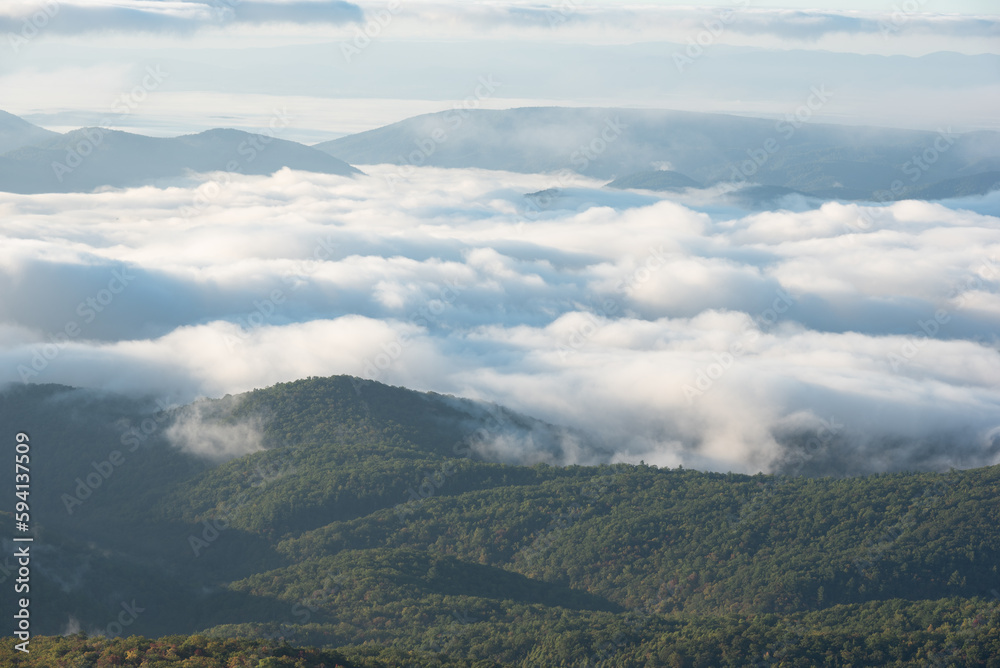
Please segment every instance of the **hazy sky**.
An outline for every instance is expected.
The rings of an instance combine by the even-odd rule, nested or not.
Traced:
[[[425,2],[401,0],[358,3],[298,0],[70,0],[62,2],[4,2],[0,13],[0,108],[56,130],[96,124],[166,136],[227,125],[247,129],[263,127],[278,107],[287,107],[295,120],[285,136],[309,143],[375,127],[422,112],[448,109],[473,93],[478,77],[493,75],[504,84],[478,106],[495,108],[534,105],[640,106],[779,116],[799,104],[811,86],[837,82],[837,99],[817,120],[934,129],[944,121],[963,129],[996,128],[1000,116],[1000,19],[996,2],[915,0],[894,2],[764,3],[739,0],[691,5],[677,2]],[[939,51],[965,55],[943,64],[914,60]],[[148,67],[163,73],[163,81],[149,89]]]

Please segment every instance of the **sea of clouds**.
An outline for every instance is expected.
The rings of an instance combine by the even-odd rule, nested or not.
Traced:
[[[720,470],[836,473],[977,466],[1000,461],[1000,195],[942,204],[907,201],[884,206],[832,203],[763,212],[741,211],[703,193],[669,197],[607,190],[588,178],[366,165],[366,177],[348,178],[283,170],[268,178],[216,173],[166,187],[36,196],[0,195],[0,383],[54,383],[155,396],[182,403],[310,376],[352,374],[396,385],[491,401],[554,423],[584,430],[601,448],[577,448],[560,462],[629,461]],[[503,459],[532,461],[522,442],[493,445]],[[560,190],[525,197],[558,184]]]

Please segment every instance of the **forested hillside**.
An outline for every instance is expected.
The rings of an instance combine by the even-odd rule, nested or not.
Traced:
[[[485,444],[501,435],[536,434],[540,445],[557,439],[557,428],[499,408],[345,377],[312,378],[183,408],[47,385],[9,388],[0,401],[1,422],[32,433],[37,533],[33,611],[37,632],[66,638],[34,638],[30,656],[16,654],[9,637],[0,648],[2,665],[250,666],[513,665],[534,666],[999,665],[1000,468],[846,478],[755,476],[620,464],[591,467],[513,466],[484,460]],[[80,634],[171,636],[160,640],[88,638]],[[1,514],[0,536],[13,535],[13,517]],[[230,458],[225,462],[214,449],[228,433]]]

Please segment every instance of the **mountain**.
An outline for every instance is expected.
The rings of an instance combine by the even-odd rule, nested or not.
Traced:
[[[984,194],[995,188],[1000,167],[1000,133],[981,131],[965,135],[815,124],[685,112],[624,109],[527,108],[501,111],[457,110],[420,116],[380,128],[309,147],[290,141],[235,130],[219,129],[173,138],[156,138],[99,128],[86,128],[59,135],[0,111],[0,190],[19,193],[88,192],[101,187],[129,187],[172,182],[194,172],[222,171],[256,175],[268,175],[283,167],[326,174],[352,175],[361,173],[350,165],[382,163],[486,168],[540,174],[568,169],[593,177],[610,179],[609,188],[674,191],[732,181],[779,190],[752,190],[742,199],[761,207],[760,193],[798,192],[815,198],[852,200],[937,199]],[[669,163],[670,170],[651,169]]]
[[[58,133],[43,129],[7,112],[0,111],[0,155],[15,149],[57,137]]]
[[[767,210],[781,207],[783,200],[789,196],[797,196],[806,200],[837,199],[868,199],[873,195],[865,190],[847,192],[838,188],[826,188],[809,193],[782,186],[772,185],[748,185],[729,193],[724,198],[746,208],[757,210]],[[1000,188],[1000,171],[990,171],[901,189],[894,197],[900,199],[942,200],[986,194]],[[605,187],[617,189],[636,189],[679,193],[692,188],[696,189],[704,187],[686,175],[671,170],[656,170],[634,173],[611,181]],[[540,194],[550,194],[549,190]]]
[[[727,199],[735,202],[742,207],[755,210],[771,210],[781,207],[783,200],[790,196],[796,196],[807,199],[817,199],[816,195],[810,194],[779,186],[768,186],[758,185],[743,187],[727,195]]]
[[[300,170],[348,176],[359,174],[359,170],[322,152],[295,142],[235,130],[219,129],[173,138],[157,138],[100,128],[84,128],[61,135],[50,133],[0,155],[0,190],[26,194],[56,192],[88,192],[101,187],[135,187],[183,177],[192,172],[222,171],[252,175],[268,175],[284,167]]]
[[[1000,189],[1000,171],[991,171],[942,181],[914,189],[907,194],[914,198],[932,200],[940,200],[985,194]]]
[[[107,665],[127,665],[125,655],[150,657],[150,665],[239,665],[239,657],[258,657],[248,665],[321,665],[323,656],[294,646],[342,648],[325,658],[352,665],[546,666],[604,662],[607,666],[670,665],[743,666],[780,659],[791,665],[926,665],[942,656],[961,656],[965,666],[1000,653],[997,613],[1000,467],[941,473],[908,473],[849,478],[725,474],[620,464],[588,467],[518,466],[491,461],[491,442],[501,438],[552,449],[581,435],[487,404],[341,376],[303,380],[184,406],[54,385],[14,385],[0,392],[0,422],[31,434],[31,479],[33,632],[121,635],[124,639],[36,638],[38,654],[15,664],[12,638],[0,642],[0,664],[46,666],[51,656],[107,656]],[[0,510],[0,537],[15,534],[13,515]],[[2,576],[10,575],[12,543],[6,540]],[[0,494],[13,498],[12,477],[0,479]],[[11,597],[4,597],[3,615],[13,614]],[[134,635],[171,636],[151,643]]]
[[[849,199],[902,198],[906,190],[956,178],[971,177],[1000,169],[1000,132],[978,132],[962,135],[943,127],[940,133],[811,123],[812,110],[804,106],[802,114],[777,121],[715,114],[656,110],[581,108],[525,108],[505,110],[457,110],[417,116],[385,127],[318,144],[316,148],[353,164],[406,164],[456,168],[471,167],[529,173],[555,172],[567,169],[600,179],[636,179],[663,164],[705,186],[725,182],[782,187],[830,198]]]

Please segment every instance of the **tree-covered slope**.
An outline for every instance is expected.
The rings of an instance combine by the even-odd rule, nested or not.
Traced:
[[[344,649],[342,665],[584,665],[825,665],[922,665],[946,655],[943,665],[988,665],[1000,651],[996,622],[1000,555],[1000,468],[839,478],[728,474],[621,464],[597,466],[516,466],[488,460],[490,438],[533,437],[540,448],[559,448],[560,429],[493,406],[345,377],[313,378],[183,407],[56,386],[17,386],[0,393],[2,423],[31,433],[35,547],[32,602],[36,633],[196,634],[247,639],[231,646],[203,639],[157,641],[156,662],[136,660],[152,641],[40,640],[38,647],[76,657],[64,665],[245,665],[311,665],[317,654],[263,656],[260,641]],[[164,653],[162,643],[198,645],[185,655]],[[0,514],[0,537],[14,533],[12,515]],[[126,626],[115,623],[123,609],[138,610]]]

